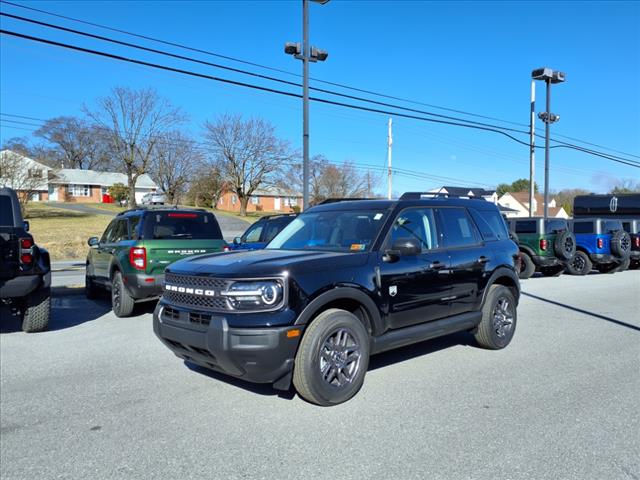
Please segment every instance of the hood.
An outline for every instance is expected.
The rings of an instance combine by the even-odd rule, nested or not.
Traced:
[[[191,275],[203,275],[219,277],[250,277],[282,275],[285,271],[294,276],[298,272],[306,273],[318,271],[364,265],[368,257],[368,253],[361,253],[310,251],[263,249],[265,250],[243,250],[197,256],[178,261],[173,264],[166,270],[173,273]]]

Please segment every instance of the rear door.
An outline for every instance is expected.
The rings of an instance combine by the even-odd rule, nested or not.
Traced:
[[[449,258],[445,249],[441,247],[433,208],[407,208],[399,213],[395,220],[387,239],[385,250],[391,249],[395,241],[405,238],[419,239],[423,250],[419,255],[401,256],[394,261],[380,263],[382,295],[388,306],[388,323],[390,328],[400,328],[446,317],[449,312],[450,283]]]
[[[222,251],[225,244],[219,225],[214,215],[209,212],[152,211],[145,214],[142,224],[138,227],[142,240],[135,245],[146,248],[147,260],[147,266],[146,273],[155,275],[162,274],[167,266],[180,259],[195,255],[218,252]]]
[[[451,207],[449,208],[439,208],[438,213],[442,229],[442,242],[446,248],[451,262],[451,301],[450,315],[472,311],[478,302],[488,264],[492,261],[492,250],[485,245],[474,223],[465,208],[459,207]]]

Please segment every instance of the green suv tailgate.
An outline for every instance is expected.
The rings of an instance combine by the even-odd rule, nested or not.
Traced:
[[[163,273],[165,268],[170,264],[185,257],[202,254],[220,252],[222,251],[225,244],[224,240],[220,239],[186,239],[180,240],[174,239],[170,240],[168,239],[162,240],[159,239],[155,240],[145,240],[138,243],[137,246],[146,248],[147,261],[146,273],[155,275]]]

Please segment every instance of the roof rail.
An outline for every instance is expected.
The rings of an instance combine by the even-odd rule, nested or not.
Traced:
[[[207,212],[207,210],[203,208],[189,207],[184,207],[176,205],[139,205],[134,208],[128,209],[124,211],[120,212],[115,216],[123,215],[130,212],[141,211],[164,210],[177,210],[179,209],[193,211]]]
[[[316,205],[319,205],[335,203],[345,201],[352,201],[373,200],[380,200],[380,198],[358,198],[348,197],[346,198],[330,198],[326,199]]]
[[[485,200],[481,196],[457,195],[447,193],[439,192],[406,192],[398,199],[403,200],[419,200],[423,198],[457,198],[464,199],[481,200]]]

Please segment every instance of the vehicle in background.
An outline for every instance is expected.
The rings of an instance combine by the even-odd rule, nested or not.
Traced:
[[[136,302],[155,299],[159,297],[162,292],[165,268],[175,261],[190,256],[223,251],[225,245],[219,225],[214,215],[208,211],[193,209],[139,208],[119,213],[109,225],[100,239],[92,236],[88,241],[90,248],[86,262],[85,291],[88,298],[94,298],[99,294],[101,289],[110,290],[113,312],[120,318],[131,314]]]
[[[51,270],[49,254],[47,250],[35,244],[33,236],[28,233],[29,223],[23,220],[18,198],[16,192],[9,188],[0,188],[0,307],[10,307],[14,313],[22,316],[22,330],[26,332],[35,332],[45,330],[49,324],[50,312],[50,300]]]
[[[161,192],[150,192],[143,195],[140,204],[143,205],[164,205],[166,202],[166,195]]]
[[[623,265],[630,256],[631,246],[631,240],[629,234],[623,230],[622,223],[619,219],[603,218],[575,218],[569,221],[569,225],[576,238],[576,252],[574,257],[567,267],[567,271],[574,275],[586,275],[594,268],[603,273],[614,273]]]
[[[520,284],[514,268],[518,253],[496,206],[492,202],[409,193],[396,200],[356,200],[319,204],[296,217],[261,251],[234,251],[221,255],[204,255],[176,262],[167,269],[164,293],[154,313],[154,332],[160,340],[182,360],[253,382],[273,384],[276,389],[289,389],[292,382],[301,396],[312,403],[328,406],[345,402],[358,392],[364,381],[370,355],[459,331],[471,331],[480,347],[500,350],[509,344],[516,328]],[[503,368],[504,363],[497,357],[495,369]]]
[[[640,218],[640,193],[633,193],[629,194],[585,195],[575,196],[573,204],[573,214],[574,218],[582,217],[599,218]]]
[[[265,248],[265,246],[297,216],[297,214],[283,214],[279,215],[271,215],[262,217],[257,221],[247,228],[243,235],[239,237],[235,237],[232,244],[230,244],[228,250],[253,250]]]
[[[554,218],[548,218],[546,224],[543,217],[526,217],[522,218],[511,218],[507,219],[510,230],[514,231],[516,235],[514,239],[518,244],[521,254],[521,267],[519,273],[519,279],[529,279],[537,270],[545,276],[558,276],[565,270],[567,264],[572,260],[576,250],[576,243],[575,236],[571,233],[566,219]]]
[[[640,268],[640,216],[636,218],[622,218],[621,220],[623,229],[630,235],[631,243],[631,247],[630,256],[626,265],[627,269],[636,269]],[[621,271],[626,270],[624,263],[619,270]]]

